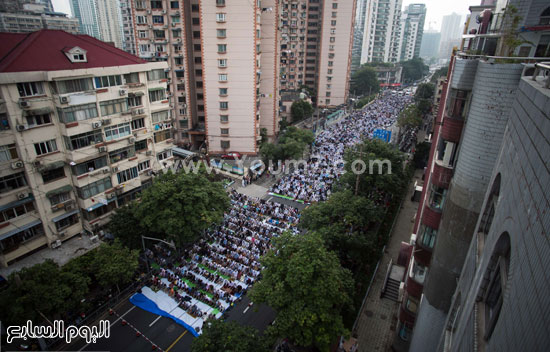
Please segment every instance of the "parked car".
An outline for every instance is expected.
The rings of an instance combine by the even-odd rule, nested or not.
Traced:
[[[242,155],[240,153],[236,152],[232,152],[225,154],[221,155],[221,158],[226,160],[229,159],[229,160],[240,159],[242,158]]]

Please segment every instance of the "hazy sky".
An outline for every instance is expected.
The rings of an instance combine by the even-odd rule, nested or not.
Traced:
[[[427,29],[431,27],[436,30],[440,29],[442,17],[453,12],[463,15],[467,14],[469,6],[473,5],[477,5],[481,3],[481,0],[419,0],[403,0],[403,6],[413,3],[424,3],[427,8],[427,16],[425,24],[425,28]],[[52,0],[54,8],[57,11],[71,14],[69,0]]]

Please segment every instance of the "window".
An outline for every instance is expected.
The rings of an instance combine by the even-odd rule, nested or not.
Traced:
[[[160,80],[166,78],[166,75],[164,70],[162,69],[155,69],[157,70],[152,70],[147,72],[147,77],[148,81],[156,80]]]
[[[4,193],[27,185],[26,179],[24,175],[24,172],[19,172],[19,173],[8,175],[4,177],[0,177],[0,193]]]
[[[220,38],[226,38],[226,29],[217,29],[217,37]]]
[[[135,96],[129,96],[127,99],[127,105],[130,107],[137,107],[142,105],[142,96],[137,96],[133,95]]]
[[[333,69],[327,69],[327,74],[333,74]]]
[[[82,148],[99,143],[103,142],[103,135],[101,130],[96,130],[94,131],[88,132],[68,137],[64,136],[65,143],[66,147],[70,150],[76,150]]]
[[[442,210],[444,204],[447,191],[447,190],[442,187],[436,186],[432,184],[431,186],[430,201],[430,207],[437,210]]]
[[[138,30],[138,37],[143,39],[148,38],[148,33],[149,32],[145,31],[140,30],[139,32]]]
[[[229,149],[230,147],[230,141],[225,140],[221,140],[223,141],[220,141],[220,145],[222,149]]]
[[[109,141],[127,136],[131,134],[130,125],[129,123],[124,123],[113,126],[107,127],[104,129],[105,135],[105,141]]]
[[[116,86],[122,85],[122,77],[119,75],[111,75],[109,76],[95,77],[94,79],[96,88],[102,88]]]
[[[223,68],[227,67],[227,59],[218,59],[218,67]]]
[[[228,92],[228,88],[219,88],[219,95],[222,96],[227,96]]]
[[[8,130],[10,129],[8,117],[6,113],[0,113],[0,130]]]
[[[145,128],[145,125],[144,118],[140,118],[131,121],[131,129],[133,130],[131,131],[140,129]]]
[[[162,88],[160,89],[150,90],[149,93],[149,98],[150,102],[152,102],[161,101],[166,99],[165,91],[166,90]]]
[[[147,24],[147,17],[145,16],[136,16],[137,24]]]
[[[181,36],[181,30],[177,29],[173,30],[172,31],[172,36],[175,38],[180,38]]]
[[[178,9],[179,7],[179,2],[177,1],[170,1],[170,7],[173,9]]]
[[[229,129],[227,128],[221,128],[220,131],[221,135],[228,135],[229,133]]]
[[[97,108],[95,103],[91,103],[89,104],[83,104],[61,109],[58,108],[58,114],[61,122],[68,123],[77,121],[81,121],[93,118],[98,116]]]
[[[336,22],[337,24],[336,20],[331,20],[331,26],[336,26]]]
[[[164,22],[164,16],[160,16],[157,15],[153,16],[152,17],[153,23],[156,24],[163,24]]]
[[[458,148],[456,144],[451,142],[446,141],[440,138],[440,143],[437,150],[437,161],[441,163],[447,167],[453,167],[455,161]],[[449,182],[450,180],[440,180],[442,181]]]
[[[325,96],[328,97],[332,96],[331,95],[331,92],[327,91]]]
[[[28,82],[26,83],[18,83],[17,86],[19,93],[20,97],[26,97],[39,95],[43,95],[44,93],[43,87],[41,82]]]
[[[31,211],[34,211],[35,209],[33,201],[32,200],[12,208],[7,209],[0,212],[0,223],[8,221],[15,218],[23,215]]]
[[[468,96],[468,92],[463,90],[452,89],[450,93],[451,97],[450,102],[447,109],[447,113],[449,117],[457,118],[461,119],[465,117],[466,113],[466,104]]]
[[[85,199],[89,198],[105,191],[112,187],[111,177],[106,177],[106,178],[96,181],[80,188],[76,189],[77,193],[80,198]]]
[[[216,0],[216,5],[219,6],[225,6],[225,0]]]
[[[87,62],[86,57],[84,54],[72,54],[72,62]]]
[[[332,9],[337,9],[338,7],[338,3],[333,3],[332,5]]]
[[[220,122],[225,123],[229,122],[229,116],[227,115],[220,115]]]
[[[152,113],[151,114],[152,123],[157,123],[168,120],[171,118],[169,110],[163,110],[165,111],[161,111]]]
[[[227,82],[227,74],[219,74],[219,81],[222,82]]]
[[[157,143],[167,140],[172,138],[172,133],[170,129],[167,129],[162,131],[154,133],[154,142]]]
[[[41,125],[48,124],[52,123],[51,122],[50,114],[42,114],[40,115],[31,115],[26,117],[26,119],[28,127],[35,127]]]
[[[38,236],[44,235],[44,232],[42,224],[38,224],[28,229],[23,230],[14,235],[11,236],[0,241],[0,244],[2,252],[5,253],[12,251],[18,248],[20,244],[27,242]]]
[[[60,94],[79,92],[93,90],[92,79],[90,78],[84,78],[80,79],[75,79],[71,80],[57,81],[54,87],[56,87],[56,91]]]
[[[110,163],[116,163],[122,160],[124,160],[132,157],[135,156],[135,148],[132,144],[132,146],[125,147],[114,151],[109,153]]]
[[[219,44],[217,45],[218,49],[218,53],[226,53],[227,49],[227,45],[225,44]]]
[[[420,242],[422,246],[429,248],[434,248],[435,241],[437,233],[437,230],[425,225],[423,225],[420,230]]]
[[[145,139],[137,141],[136,141],[134,145],[136,151],[140,151],[145,150],[148,148],[147,140]]]
[[[125,170],[122,171],[117,173],[117,180],[119,184],[130,180],[138,177],[138,172],[137,167],[132,167],[132,168]]]
[[[10,161],[11,160],[18,159],[19,157],[16,149],[16,145],[14,144],[8,144],[10,145],[6,145],[0,146],[0,162]]]
[[[541,13],[539,21],[539,25],[550,25],[550,7],[548,7]]]
[[[164,8],[162,6],[162,1],[160,0],[151,0],[151,8],[154,9],[160,9]]]
[[[228,102],[220,102],[219,105],[220,103],[220,108],[221,110],[225,110],[228,109]]]
[[[53,139],[51,140],[50,140],[34,144],[36,155],[41,155],[50,153],[54,152],[58,150],[57,146],[56,141],[57,140]]]
[[[107,158],[106,156],[102,156],[102,157],[86,161],[73,166],[72,171],[74,175],[79,176],[96,170],[104,167],[107,166]]]
[[[51,206],[55,206],[55,205],[63,203],[68,200],[70,199],[70,192],[63,192],[65,193],[61,193],[54,195],[48,197],[48,198],[50,202]]]
[[[169,158],[172,156],[172,151],[173,150],[169,149],[157,154],[157,160],[161,161],[162,160]]]
[[[186,119],[184,120],[179,120],[180,128],[188,128],[188,120]]]
[[[55,169],[45,171],[41,173],[42,177],[44,183],[50,182],[65,177],[65,174],[64,167],[60,167]]]
[[[337,12],[332,12],[332,18],[336,18],[337,16]]]
[[[192,20],[192,24],[195,25],[200,25],[200,19],[196,17],[193,17]]]
[[[107,116],[127,111],[128,109],[127,99],[123,98],[122,99],[118,99],[100,102],[101,115],[103,116]]]
[[[419,302],[415,299],[409,295],[407,295],[407,299],[405,303],[405,306],[408,311],[414,314],[418,313],[417,312]]]
[[[333,61],[328,61],[328,65],[329,67],[333,67]]]
[[[399,321],[398,335],[402,340],[407,341],[411,338],[412,332],[412,327],[408,325],[408,323],[403,322]]]
[[[413,265],[412,265],[410,273],[410,277],[420,284],[423,284],[426,276],[426,271],[427,273],[426,267],[423,266],[418,263],[414,257],[413,259]]]
[[[142,172],[151,168],[150,165],[150,160],[146,160],[144,161],[139,163],[137,167],[138,171],[138,172]]]
[[[225,22],[226,20],[226,14],[224,13],[217,13],[216,16],[216,21],[219,22]]]

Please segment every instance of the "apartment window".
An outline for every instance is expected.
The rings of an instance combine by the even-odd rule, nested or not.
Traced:
[[[18,83],[17,86],[19,93],[20,97],[26,97],[39,95],[43,95],[44,93],[43,87],[41,82],[28,82],[26,83]]]
[[[413,264],[411,268],[411,272],[410,274],[411,278],[415,280],[418,284],[423,284],[427,273],[426,267],[421,265],[413,258]]]
[[[218,67],[223,68],[227,67],[227,59],[218,59]]]
[[[169,158],[172,156],[172,151],[173,150],[169,149],[157,154],[157,160],[161,161],[162,160]]]
[[[181,31],[178,29],[174,29],[176,30],[172,30],[172,36],[175,38],[180,38],[181,36]]]
[[[169,110],[165,110],[163,111],[155,112],[151,114],[152,123],[156,124],[157,123],[168,120],[171,118]]]
[[[140,118],[131,121],[131,125],[132,131],[140,129],[145,128],[145,125],[144,118]]]
[[[201,49],[201,45],[199,44],[194,44],[194,46],[193,46],[195,51],[200,51]]]
[[[63,192],[65,193],[61,193],[54,195],[48,197],[48,198],[50,202],[51,206],[55,206],[55,205],[63,203],[69,200],[70,200],[70,192]]]
[[[328,97],[332,96],[331,95],[331,92],[327,91],[325,96]]]
[[[107,116],[115,114],[122,112],[129,110],[128,109],[127,99],[123,98],[122,99],[118,99],[100,102],[101,115],[103,116]]]
[[[228,78],[227,79],[227,74],[221,74],[217,75],[219,76],[219,81],[222,82],[227,82]]]
[[[111,152],[109,154],[109,158],[111,163],[116,163],[122,160],[124,160],[132,157],[135,156],[135,149],[133,145],[132,146],[128,146]]]
[[[329,45],[329,50],[334,50],[335,46],[333,45]]]
[[[188,128],[188,120],[186,119],[182,120],[179,120],[180,128]]]
[[[166,99],[165,90],[166,89],[161,88],[160,89],[150,90],[149,91],[149,98],[150,102],[152,102],[161,101]]]
[[[328,66],[331,67],[333,66],[333,61],[328,61]]]
[[[80,134],[69,137],[65,136],[64,137],[66,147],[70,150],[76,150],[82,148],[99,143],[103,142],[103,135],[101,129],[97,130]]]
[[[81,79],[75,79],[71,80],[57,81],[55,85],[56,91],[60,94],[79,92],[93,90],[92,79],[90,78],[83,78]]]
[[[136,16],[137,24],[147,24],[147,17],[145,16]]]
[[[177,1],[171,1],[170,3],[170,7],[173,9],[178,9],[179,7],[179,2]]]
[[[78,212],[69,216],[59,220],[55,223],[57,232],[58,231],[60,231],[71,226],[79,222]]]
[[[34,144],[36,155],[42,155],[54,152],[58,150],[57,146],[56,141],[57,140],[54,139],[50,140]]]
[[[23,187],[27,185],[26,179],[24,175],[24,172],[19,172],[19,173],[8,175],[4,177],[0,177],[0,193],[5,193],[18,188]]]
[[[146,9],[146,1],[144,0],[137,0],[135,1],[136,7],[136,9]]]
[[[332,18],[336,18],[337,16],[337,12],[332,12]]]
[[[57,180],[65,177],[65,174],[64,167],[60,167],[55,169],[45,171],[41,173],[42,178],[44,183],[45,183]]]
[[[331,84],[327,84],[326,87],[326,89],[330,90],[331,88]]]
[[[183,58],[179,57],[177,57],[174,59],[174,63],[179,66],[183,65]],[[179,89],[179,86],[181,85],[178,84],[178,90],[180,90],[182,89]]]
[[[138,171],[138,172],[142,172],[151,168],[150,165],[150,160],[146,160],[144,161],[139,163],[137,167]]]
[[[330,37],[330,42],[333,43],[335,42],[335,37]]]
[[[447,190],[441,187],[432,184],[431,186],[430,199],[430,207],[437,210],[442,210],[445,201]]]
[[[220,38],[226,38],[226,29],[217,29],[217,37]]]
[[[112,75],[108,76],[96,77],[94,79],[96,88],[102,88],[122,85],[122,79],[120,75]]]
[[[148,52],[150,49],[150,45],[148,44],[140,44],[139,47],[139,51],[143,53],[144,52]]]
[[[421,228],[420,233],[420,242],[422,246],[429,248],[434,248],[435,241],[437,233],[437,230],[425,225],[424,224]]]
[[[98,158],[86,161],[87,162],[80,163],[74,166],[72,170],[73,174],[77,176],[79,176],[93,171],[104,167],[107,165],[107,156],[103,156]]]
[[[200,31],[193,31],[193,38],[196,39],[200,39]]]
[[[20,244],[27,242],[38,236],[44,235],[44,232],[42,224],[38,224],[26,230],[22,230],[14,235],[11,236],[0,241],[0,247],[4,253],[9,252],[18,248]]]
[[[155,69],[157,70],[152,70],[147,72],[147,77],[148,81],[165,79],[166,78],[166,74],[164,70],[162,69]]]
[[[138,177],[139,173],[138,172],[137,167],[132,167],[132,168],[118,172],[117,175],[117,180],[119,184],[130,180]]]
[[[12,208],[7,209],[0,212],[0,223],[5,222],[10,220],[21,216],[31,211],[34,211],[35,209],[33,201],[29,201],[25,203]]]
[[[219,6],[225,6],[225,0],[216,0],[216,5]]]
[[[195,56],[194,60],[195,64],[201,64],[202,62],[202,58],[199,56]]]
[[[221,142],[220,140],[220,145],[222,149],[229,149],[230,147],[230,141],[225,140],[225,142],[223,139]]]
[[[180,78],[184,78],[184,70],[180,69],[181,70],[177,70],[175,71],[176,77],[182,79]]]
[[[14,144],[8,144],[10,145],[6,145],[0,146],[0,162],[10,161],[11,160],[18,159],[19,157],[16,149],[16,145]]]
[[[225,22],[226,20],[226,14],[224,13],[217,13],[216,16],[216,21],[219,22]]]
[[[219,95],[222,96],[227,96],[228,92],[228,88],[219,88]]]
[[[130,135],[131,132],[129,123],[124,123],[113,126],[107,127],[104,129],[105,137],[105,141],[109,141],[120,138]]]
[[[154,142],[157,143],[170,139],[172,139],[172,133],[170,129],[167,129],[162,131],[154,133]]]
[[[338,3],[333,3],[332,5],[332,9],[337,9],[338,7]]]
[[[333,69],[328,69],[327,72],[327,74],[333,74]]]
[[[85,199],[89,198],[105,191],[113,187],[110,176],[105,178],[76,189],[77,193],[80,198]]]
[[[136,151],[142,151],[147,149],[148,147],[147,139],[143,139],[143,140],[136,141],[134,145]]]
[[[192,24],[195,25],[200,25],[200,19],[196,17],[193,17],[192,20]]]
[[[227,128],[221,128],[220,131],[221,135],[228,135],[229,133],[229,129]]]
[[[325,102],[325,104],[330,104],[330,99],[326,99]]]
[[[450,102],[448,105],[447,112],[448,116],[461,119],[465,117],[466,109],[466,104],[468,96],[468,92],[464,90],[451,89],[450,96],[451,94]]]
[[[165,39],[166,35],[164,30],[155,30],[153,31],[154,37],[154,39]],[[156,50],[159,51],[165,51],[163,50]]]
[[[7,116],[8,115],[4,113],[0,113],[0,130],[9,130],[10,128],[9,121]]]
[[[218,44],[218,53],[226,53],[227,51],[227,45],[225,44]]]
[[[229,122],[229,116],[227,115],[220,115],[220,122],[225,123]]]
[[[26,119],[28,127],[35,127],[41,125],[48,124],[52,123],[51,122],[50,114],[42,114],[40,115],[35,115],[27,116]]]
[[[221,110],[227,110],[228,108],[228,102],[220,102],[219,105]]]
[[[160,0],[151,0],[151,8],[154,9],[160,9],[164,8],[162,6],[162,1]]]
[[[124,79],[125,83],[140,83],[139,74],[138,72],[135,72],[127,74],[124,75]]]
[[[129,96],[127,99],[127,105],[130,107],[135,107],[142,106],[142,96],[137,96],[133,95],[135,96]]]
[[[332,78],[332,76],[327,76],[327,81],[331,82]]]

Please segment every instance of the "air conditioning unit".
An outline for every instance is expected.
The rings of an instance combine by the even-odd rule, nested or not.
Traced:
[[[152,155],[152,151],[151,150],[147,150],[145,154],[147,155],[145,156],[151,156]]]
[[[63,243],[59,240],[57,240],[51,243],[51,248],[54,249],[55,249],[61,246],[62,244]],[[58,233],[58,237],[64,237],[65,235],[63,231],[62,233]]]
[[[114,173],[118,172],[118,167],[113,167],[112,166],[111,171]]]
[[[19,102],[19,106],[22,108],[29,108],[31,105],[29,101],[21,100]]]
[[[103,126],[111,124],[111,119],[104,119],[103,118],[102,123]]]
[[[107,152],[107,148],[104,146],[102,146],[98,148],[98,151],[101,153]]]
[[[134,137],[130,137],[128,140],[129,144],[134,144],[135,142],[135,138]]]
[[[16,161],[18,162],[13,162],[11,165],[11,167],[12,169],[16,169],[24,167],[24,162],[22,161]]]
[[[29,194],[25,192],[22,192],[17,194],[17,198],[20,200],[27,198],[29,195]]]
[[[97,129],[101,127],[102,125],[103,124],[99,121],[97,122],[92,122],[92,128]]]
[[[128,92],[126,89],[120,89],[119,91],[119,95],[122,96],[126,95]]]
[[[70,101],[70,97],[68,96],[62,96],[58,97],[60,98],[60,103],[63,104],[68,104]]]
[[[26,126],[24,125],[17,125],[16,128],[17,131],[22,131],[26,130]]]

